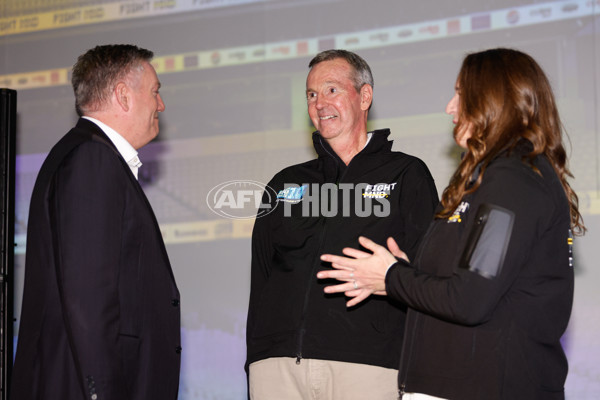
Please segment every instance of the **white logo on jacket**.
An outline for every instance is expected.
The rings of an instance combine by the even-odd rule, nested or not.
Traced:
[[[471,205],[467,202],[462,201],[459,205],[454,211],[452,215],[448,218],[448,223],[461,223],[463,217],[468,210],[470,206]]]

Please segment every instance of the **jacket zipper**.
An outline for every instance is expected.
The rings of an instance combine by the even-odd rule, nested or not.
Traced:
[[[302,357],[303,339],[306,332],[306,315],[307,313],[310,295],[312,289],[311,282],[314,277],[316,273],[316,267],[318,263],[320,251],[324,240],[326,229],[326,219],[323,222],[323,227],[320,238],[319,243],[318,251],[315,257],[309,278],[307,289],[304,301],[301,322],[299,331],[297,351],[296,354],[296,364],[300,365]]]
[[[310,274],[303,306],[300,328],[298,332],[298,341],[296,355],[296,364],[299,366],[303,357],[302,353],[304,336],[306,332],[306,318],[311,290],[311,282],[316,274],[317,265],[319,264],[320,256],[327,228],[327,219],[323,218],[323,228],[320,235],[319,244],[314,260],[312,264],[311,274]],[[339,172],[339,162],[336,158],[336,156],[331,154],[328,150],[326,146],[323,145],[322,138],[320,138],[321,146],[332,158],[337,164],[338,170]],[[337,185],[342,180],[346,173],[351,162],[347,166],[343,174],[338,180]]]
[[[412,357],[412,351],[418,325],[420,319],[420,315],[415,313],[415,311],[409,308],[407,312],[406,326],[410,326],[409,324],[414,318],[414,323],[410,331],[410,335],[405,335],[403,342],[399,368],[399,388],[400,400],[406,392],[406,383],[408,371],[408,366],[410,365]],[[427,231],[423,238],[418,255],[416,255],[414,265],[417,265],[421,257],[422,250],[425,246],[430,238],[433,232],[437,228],[437,224],[434,223]],[[418,271],[417,266],[414,271]]]

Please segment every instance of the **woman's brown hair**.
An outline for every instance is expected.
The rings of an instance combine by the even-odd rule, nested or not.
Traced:
[[[470,130],[470,137],[467,141],[467,151],[443,193],[441,201],[443,208],[435,217],[442,218],[450,216],[465,195],[476,191],[480,185],[486,169],[490,162],[502,152],[512,150],[523,138],[530,142],[532,150],[525,158],[538,173],[532,162],[537,155],[544,154],[552,164],[560,180],[570,205],[571,226],[575,234],[582,234],[586,231],[578,207],[578,197],[567,182],[567,177],[572,177],[567,165],[567,157],[562,141],[563,128],[560,120],[551,86],[544,72],[532,57],[517,50],[499,48],[471,54],[465,57],[457,79],[457,88],[459,95],[459,118],[454,130],[455,136],[464,129]],[[474,183],[470,182],[479,167],[479,173]]]

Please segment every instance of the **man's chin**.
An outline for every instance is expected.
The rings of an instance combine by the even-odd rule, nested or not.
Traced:
[[[330,127],[319,131],[322,137],[329,140],[341,136],[343,136],[343,132],[339,130],[335,130]]]

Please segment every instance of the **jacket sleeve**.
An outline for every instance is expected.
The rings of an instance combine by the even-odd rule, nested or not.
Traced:
[[[103,143],[87,142],[77,147],[65,160],[54,177],[48,200],[49,213],[53,230],[53,246],[55,250],[56,277],[59,289],[67,333],[81,384],[88,398],[96,393],[98,399],[125,399],[130,398],[124,383],[122,364],[118,347],[119,313],[118,283],[119,279],[119,258],[121,249],[121,235],[125,205],[123,184],[132,184],[126,175],[126,171],[115,153]]]
[[[410,260],[414,259],[419,244],[433,217],[435,209],[438,203],[438,196],[434,181],[427,167],[422,161],[415,159],[411,166],[405,171],[399,182],[400,188],[399,207],[401,211],[402,222],[394,232],[394,238],[397,242],[402,250],[406,253]]]
[[[495,276],[491,276],[477,272],[478,266],[465,265],[464,250],[469,244],[467,240],[460,241],[454,256],[443,259],[434,255],[436,248],[447,245],[439,236],[437,243],[428,243],[424,250],[432,254],[418,258],[416,268],[430,271],[440,269],[434,266],[423,263],[453,263],[451,276],[437,276],[420,272],[408,267],[407,263],[399,262],[390,269],[386,277],[386,288],[389,295],[404,302],[410,307],[452,322],[468,325],[475,325],[488,321],[498,304],[509,291],[532,290],[525,285],[535,284],[534,281],[522,283],[525,287],[517,289],[517,281],[530,260],[532,251],[540,241],[540,236],[553,231],[564,232],[565,244],[568,228],[568,219],[555,217],[557,211],[552,199],[530,174],[525,173],[515,174],[515,171],[501,171],[491,176],[486,176],[472,199],[470,216],[464,230],[466,238],[472,238],[469,234],[474,228],[476,211],[483,204],[499,207],[515,215],[506,252]],[[442,221],[434,223],[441,230],[446,222]],[[515,296],[527,296],[524,292]],[[558,245],[557,241],[549,246]]]

